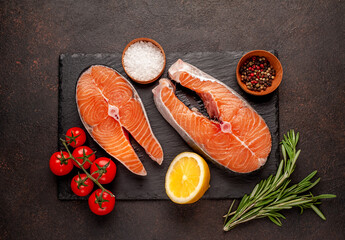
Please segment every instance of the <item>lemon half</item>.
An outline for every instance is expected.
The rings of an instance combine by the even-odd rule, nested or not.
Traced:
[[[176,203],[181,204],[186,204],[193,203],[197,201],[202,197],[209,187],[210,175],[209,167],[206,162],[202,157],[195,153],[191,152],[183,152],[175,157],[171,163],[168,169],[165,180],[165,185],[166,193],[171,200]]]

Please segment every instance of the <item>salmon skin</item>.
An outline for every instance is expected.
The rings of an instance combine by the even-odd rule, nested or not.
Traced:
[[[171,81],[167,79],[161,79],[158,86],[153,89],[154,99],[157,108],[163,116],[170,124],[192,148],[214,162],[232,171],[240,173],[248,173],[256,170],[265,164],[268,156],[271,150],[271,135],[266,124],[260,115],[242,98],[232,89],[220,81],[203,72],[197,68],[178,59],[170,68],[168,72],[171,79],[185,87],[194,91],[200,96],[211,119],[208,118],[195,110],[191,110],[178,99],[175,94],[175,88]]]
[[[126,79],[113,69],[102,65],[94,65],[84,71],[78,80],[76,90],[76,98],[79,115],[85,127],[94,140],[108,153],[119,161],[132,172],[138,175],[146,176],[147,173],[142,163],[138,157],[130,143],[128,136],[128,132],[132,135],[137,142],[142,146],[150,157],[160,165],[163,160],[163,151],[151,128],[142,102],[138,94],[132,85]]]

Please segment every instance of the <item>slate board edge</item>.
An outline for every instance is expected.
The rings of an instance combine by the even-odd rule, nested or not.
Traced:
[[[62,132],[62,128],[61,123],[59,120],[62,113],[61,99],[62,97],[62,60],[65,58],[66,54],[60,54],[59,59],[58,79],[58,85],[59,83],[58,90],[58,120],[57,118],[58,123],[57,136],[58,136],[57,149],[58,147],[57,151],[59,151],[63,149],[62,146],[60,139],[60,133]],[[57,181],[57,196],[59,200],[71,200],[62,198],[59,189],[59,181]]]

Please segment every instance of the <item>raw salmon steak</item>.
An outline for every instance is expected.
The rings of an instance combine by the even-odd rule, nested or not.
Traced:
[[[105,66],[95,65],[89,68],[82,74],[78,80],[76,91],[76,98],[79,115],[85,127],[95,141],[108,153],[119,161],[132,172],[139,175],[148,175],[142,163],[138,157],[130,143],[128,136],[128,132],[132,135],[135,140],[142,146],[150,157],[160,165],[163,160],[163,151],[151,128],[142,102],[137,92],[131,84],[115,70]]]
[[[202,154],[207,158],[235,172],[244,173],[252,172],[264,165],[271,150],[271,135],[265,122],[259,114],[242,98],[232,89],[220,81],[203,72],[197,68],[179,59],[177,62],[172,65],[168,71],[170,78],[183,86],[196,92],[204,102],[204,105],[211,119],[203,115],[196,110],[191,110],[178,99],[175,94],[175,88],[171,81],[167,79],[161,79],[158,86],[153,91],[155,104],[162,115],[175,129],[188,144],[196,151]]]

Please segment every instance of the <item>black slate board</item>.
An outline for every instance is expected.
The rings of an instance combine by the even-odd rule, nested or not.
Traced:
[[[210,188],[203,197],[203,199],[217,199],[238,198],[251,191],[257,182],[275,172],[277,168],[279,156],[278,144],[279,138],[278,90],[267,96],[257,97],[246,94],[237,84],[235,73],[237,63],[245,51],[236,52],[211,52],[173,53],[167,54],[167,63],[165,73],[161,76],[166,78],[168,68],[179,58],[194,65],[214,77],[224,82],[245,98],[264,119],[269,127],[272,137],[272,151],[264,167],[250,174],[237,174],[220,168],[209,162],[211,177]],[[131,139],[132,144],[148,173],[146,177],[137,176],[131,173],[121,164],[115,160],[118,168],[117,176],[114,181],[105,187],[115,194],[118,200],[134,200],[167,199],[164,187],[165,174],[170,163],[175,156],[184,151],[192,151],[174,129],[165,121],[154,105],[151,89],[159,83],[157,82],[147,85],[142,85],[132,82],[139,94],[145,106],[153,132],[163,147],[164,155],[164,160],[161,166],[152,161],[135,141]],[[98,64],[106,65],[115,69],[128,79],[122,68],[120,52],[110,54],[60,54],[59,77],[59,124],[58,133],[61,138],[69,127],[78,126],[84,128],[79,117],[75,100],[75,91],[76,83],[80,74],[91,65]],[[74,195],[70,189],[70,182],[77,170],[73,169],[73,174],[58,178],[58,199],[67,200],[84,199]],[[206,114],[201,101],[196,95],[177,85],[176,95],[188,106],[199,108],[202,113]],[[86,144],[97,151],[96,157],[109,156],[106,152],[95,143],[89,135]],[[59,141],[59,149],[63,148]]]

